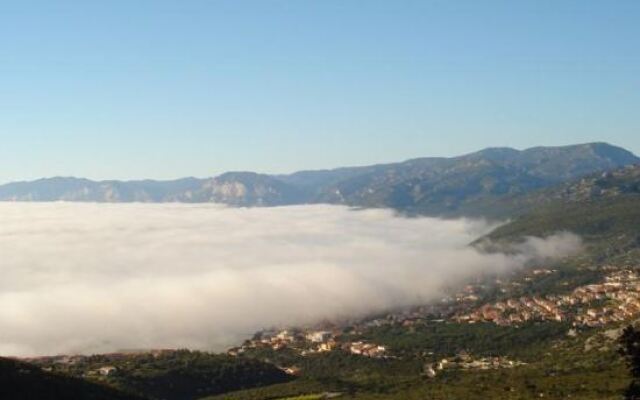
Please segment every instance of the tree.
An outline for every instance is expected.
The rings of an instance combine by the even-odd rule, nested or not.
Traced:
[[[632,380],[625,393],[625,399],[632,400],[640,400],[640,331],[631,325],[630,325],[624,329],[623,333],[619,339],[620,346],[619,353],[625,358],[631,372]]]

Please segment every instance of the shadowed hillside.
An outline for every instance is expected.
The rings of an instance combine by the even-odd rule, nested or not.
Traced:
[[[97,384],[81,379],[67,376],[44,372],[38,367],[10,359],[0,358],[0,399],[7,400],[142,400],[142,397],[131,395],[103,385]]]

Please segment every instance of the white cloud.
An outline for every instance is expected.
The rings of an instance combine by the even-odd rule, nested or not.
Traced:
[[[238,342],[259,328],[280,324],[313,322],[325,318],[355,316],[391,307],[427,301],[437,297],[443,285],[486,271],[499,271],[520,266],[532,257],[564,254],[574,251],[580,244],[574,235],[565,234],[546,239],[530,238],[517,255],[482,254],[466,244],[493,228],[482,221],[401,218],[386,210],[353,210],[332,205],[242,209],[210,205],[159,204],[5,203],[0,205],[0,355],[33,355],[114,351],[119,349],[183,347],[218,350]]]

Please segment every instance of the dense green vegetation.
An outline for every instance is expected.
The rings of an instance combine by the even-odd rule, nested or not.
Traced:
[[[446,322],[432,323],[419,324],[408,329],[401,326],[387,326],[371,329],[355,338],[383,344],[392,349],[394,353],[405,357],[418,354],[427,355],[435,359],[454,355],[462,351],[468,352],[480,356],[489,356],[506,355],[529,359],[535,357],[540,346],[548,344],[553,340],[564,337],[569,329],[569,325],[565,323],[547,322],[532,322],[519,326],[500,326],[490,323],[463,324]]]
[[[537,210],[497,229],[490,237],[496,239],[519,237],[528,235],[533,236],[544,236],[556,232],[559,228],[579,234],[588,239],[625,239],[621,244],[638,245],[637,225],[640,220],[640,208],[638,204],[640,197],[629,195],[610,199],[599,199],[577,204],[571,203],[557,203]]]
[[[166,356],[156,357],[137,357],[124,365],[114,377],[115,386],[126,388],[149,397],[170,400],[187,400],[197,398],[207,394],[213,394],[246,388],[284,382],[290,380],[288,376],[273,365],[250,359],[237,359],[222,355],[213,355],[205,353],[183,351]]]

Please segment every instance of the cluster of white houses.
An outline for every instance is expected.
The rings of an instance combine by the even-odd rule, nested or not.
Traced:
[[[228,350],[228,354],[234,356],[240,355],[251,349],[264,348],[269,348],[276,351],[286,349],[294,350],[303,356],[337,350],[347,351],[352,354],[376,358],[384,357],[387,350],[384,346],[360,341],[356,342],[340,341],[338,339],[340,332],[336,331],[318,330],[296,330],[284,329],[277,331],[263,331],[258,333],[253,339],[245,341],[242,346],[232,348]]]
[[[555,303],[546,299],[537,297],[519,297],[521,298],[511,299],[504,301],[491,304],[486,304],[467,314],[458,315],[453,318],[458,322],[493,322],[499,325],[507,325],[516,324],[532,320],[545,320],[562,321],[564,318],[564,314]]]
[[[381,358],[385,356],[386,352],[386,347],[384,346],[359,341],[357,342],[352,342],[349,347],[349,350],[352,354],[361,355],[373,358]]]
[[[478,322],[493,322],[500,325],[507,325],[516,324],[531,320],[572,321],[574,325],[601,326],[609,323],[620,322],[636,317],[640,314],[640,277],[633,271],[625,269],[608,274],[602,283],[580,286],[570,293],[561,295],[549,295],[542,297],[521,297],[484,305],[468,313],[459,314],[454,317],[454,321],[471,323]]]
[[[523,362],[510,359],[506,357],[485,357],[475,358],[465,352],[462,352],[454,357],[444,358],[433,364],[429,364],[425,365],[424,374],[428,377],[432,378],[437,375],[439,371],[456,369],[463,370],[483,370],[509,368],[525,365]]]

